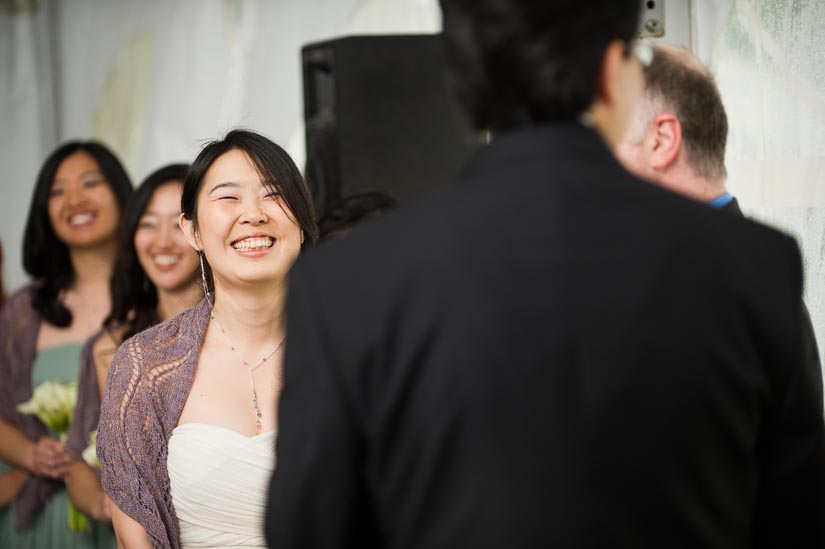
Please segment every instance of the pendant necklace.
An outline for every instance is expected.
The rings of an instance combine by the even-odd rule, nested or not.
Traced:
[[[286,336],[265,356],[254,366],[250,367],[248,362],[242,352],[234,344],[214,313],[211,313],[211,319],[215,322],[221,333],[233,352],[237,353],[241,359],[248,372],[252,396],[252,404],[255,414],[256,428],[258,432],[262,430],[261,419],[262,415],[258,404],[257,395],[254,383],[253,371],[262,365],[281,348],[285,341]]]

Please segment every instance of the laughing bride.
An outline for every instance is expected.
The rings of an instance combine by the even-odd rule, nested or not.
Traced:
[[[300,173],[284,150],[266,138],[250,131],[236,130],[206,146],[192,165],[183,188],[181,227],[188,242],[200,254],[202,279],[208,296],[195,307],[126,341],[118,350],[111,367],[102,409],[97,445],[104,489],[112,502],[112,520],[120,545],[130,547],[265,547],[262,522],[269,478],[275,464],[274,441],[277,424],[276,405],[281,385],[281,371],[286,332],[284,313],[288,272],[302,249],[318,238],[311,199]]]

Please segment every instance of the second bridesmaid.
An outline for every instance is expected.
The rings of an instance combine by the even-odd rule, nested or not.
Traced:
[[[161,168],[150,174],[134,193],[124,213],[119,236],[119,250],[112,283],[112,309],[101,331],[87,342],[81,355],[83,359],[78,377],[78,400],[74,420],[65,447],[72,460],[67,486],[70,498],[80,511],[98,522],[111,523],[108,499],[103,492],[99,477],[99,471],[84,460],[84,451],[90,443],[90,435],[97,430],[103,390],[109,366],[117,348],[124,340],[195,305],[204,296],[200,284],[197,254],[187,243],[179,226],[182,185],[188,168],[187,164],[173,164]],[[110,537],[110,546],[114,546],[115,539]]]

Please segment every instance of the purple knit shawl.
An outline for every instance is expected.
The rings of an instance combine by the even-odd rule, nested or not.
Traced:
[[[97,371],[93,353],[94,346],[98,340],[109,335],[105,329],[101,329],[86,342],[81,353],[81,360],[78,375],[78,393],[75,411],[65,445],[68,455],[73,459],[83,461],[82,453],[88,446],[90,439],[90,434],[98,428],[100,409],[100,398]]]
[[[46,427],[34,415],[17,413],[16,406],[30,399],[32,395],[31,372],[36,355],[36,344],[42,317],[32,308],[32,295],[36,284],[30,284],[11,295],[0,315],[0,417],[17,428],[31,440],[36,441],[43,435],[49,435]],[[16,519],[15,524],[16,531],[22,531],[29,527],[33,519],[55,492],[63,486],[63,482],[43,477],[29,476],[17,496],[15,502]],[[86,346],[81,354],[81,364],[88,359]]]
[[[101,410],[97,442],[97,454],[102,467],[102,483],[104,491],[119,509],[143,526],[155,548],[179,548],[179,530],[177,518],[172,504],[167,466],[168,441],[179,419],[193,382],[201,346],[210,317],[210,305],[203,299],[198,305],[129,339],[120,346],[110,366]]]

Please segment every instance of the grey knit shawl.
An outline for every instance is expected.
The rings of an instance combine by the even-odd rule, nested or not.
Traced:
[[[36,356],[36,344],[42,317],[32,308],[32,294],[36,287],[34,282],[14,293],[6,303],[0,315],[0,417],[17,428],[32,441],[37,441],[41,436],[48,435],[48,431],[41,421],[33,415],[17,413],[17,405],[30,399],[33,392],[31,380],[32,367]],[[18,532],[28,528],[35,516],[40,512],[47,501],[63,486],[63,482],[43,477],[29,476],[15,498],[15,527]],[[89,352],[89,347],[85,345],[80,357],[81,363],[89,359],[85,354]]]
[[[97,370],[93,352],[94,346],[102,337],[110,337],[106,329],[102,329],[87,341],[81,353],[81,360],[77,379],[78,383],[78,391],[76,407],[65,445],[67,454],[73,459],[83,461],[82,453],[87,447],[90,441],[90,434],[98,428],[101,401],[100,397]]]
[[[210,317],[210,305],[203,299],[198,305],[129,339],[120,346],[110,366],[101,411],[97,442],[97,454],[102,467],[102,483],[104,491],[119,509],[143,526],[155,548],[179,548],[179,528],[171,498],[167,462],[168,441],[177,424],[193,382],[201,346]]]

